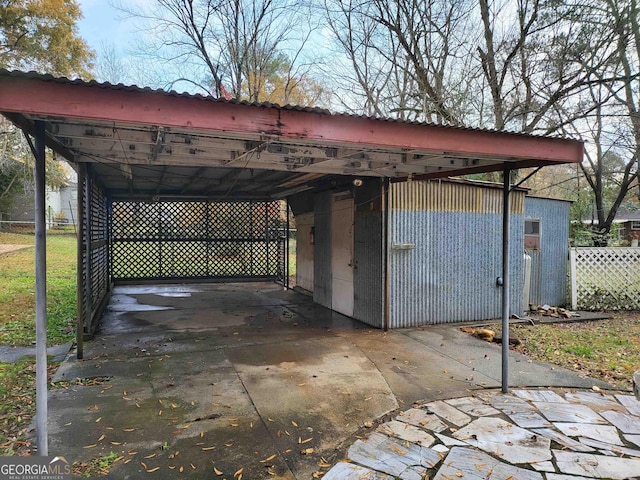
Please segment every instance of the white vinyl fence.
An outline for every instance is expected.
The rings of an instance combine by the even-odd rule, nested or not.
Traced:
[[[640,248],[606,247],[578,247],[570,249],[570,271],[572,308],[586,310],[640,310]]]

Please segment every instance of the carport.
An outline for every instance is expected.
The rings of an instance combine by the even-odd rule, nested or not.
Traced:
[[[114,282],[275,280],[286,284],[286,221],[276,201],[304,191],[323,191],[344,188],[355,181],[377,176],[387,183],[495,171],[504,172],[503,212],[503,325],[508,326],[509,284],[508,252],[510,172],[516,169],[582,161],[583,145],[580,141],[330,113],[326,110],[266,104],[257,104],[129,86],[86,82],[37,74],[0,70],[0,112],[33,139],[32,149],[36,160],[36,236],[37,418],[39,454],[47,455],[46,418],[46,287],[44,197],[45,146],[69,161],[77,170],[82,193],[79,197],[78,274],[78,355],[81,359],[83,335],[92,333]],[[503,342],[502,387],[508,390],[507,337]],[[198,261],[180,261],[187,254]],[[248,250],[254,254],[238,255]]]

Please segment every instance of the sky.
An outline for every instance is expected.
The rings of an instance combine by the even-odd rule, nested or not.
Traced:
[[[110,0],[78,0],[84,17],[78,24],[80,34],[94,51],[99,51],[101,45],[105,43],[112,44],[119,50],[123,51],[127,49],[134,35],[134,27],[131,21],[122,18],[123,14],[110,4]]]

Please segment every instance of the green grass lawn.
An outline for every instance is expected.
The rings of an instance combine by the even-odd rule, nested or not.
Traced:
[[[612,312],[610,319],[586,322],[541,324],[533,326],[526,324],[511,325],[509,333],[524,342],[516,349],[535,359],[551,363],[623,387],[628,388],[632,386],[632,376],[634,371],[640,368],[640,312]],[[501,326],[497,324],[489,327],[501,335]]]
[[[28,248],[20,251],[0,256],[0,283],[3,287],[0,291],[0,345],[30,345],[35,339],[35,248]],[[47,340],[49,345],[62,344],[73,338],[76,312],[76,237],[68,234],[47,234],[47,299],[48,329]],[[35,245],[35,237],[30,234],[16,234],[0,233],[0,244]]]
[[[0,345],[31,345],[35,338],[35,249],[33,247],[0,256],[0,283],[3,287],[0,291]],[[74,337],[76,309],[76,239],[74,235],[52,233],[47,235],[47,281],[48,345],[65,343]],[[30,445],[26,440],[26,432],[35,411],[35,366],[33,357],[27,357],[16,363],[0,363],[0,455],[12,455],[28,453]],[[34,234],[9,234],[0,232],[0,244],[35,245]],[[50,375],[58,366],[50,365]]]

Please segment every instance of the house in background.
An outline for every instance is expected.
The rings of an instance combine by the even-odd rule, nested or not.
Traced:
[[[77,220],[77,214],[78,192],[77,183],[71,182],[64,187],[60,188],[46,188],[46,220],[48,227],[63,224],[75,224]],[[34,198],[33,186],[25,186],[24,192],[15,197],[12,208],[9,213],[8,218],[4,217],[3,220],[21,223],[30,224],[35,221]]]
[[[638,242],[640,239],[640,207],[637,211],[620,208],[617,213],[614,221],[619,227],[619,234],[621,239],[625,240],[631,244],[631,246],[638,246]]]
[[[363,179],[362,181],[297,193],[289,198],[297,227],[297,285],[312,293],[315,302],[376,327],[396,328],[432,324],[483,320],[501,317],[501,285],[502,194],[500,185],[458,179],[402,182],[386,184],[380,179]],[[570,202],[527,197],[525,189],[515,189],[511,196],[511,231],[510,258],[511,270],[510,313],[521,314],[528,309],[528,302],[555,305],[565,305]],[[525,260],[525,248],[531,258],[530,269]]]

